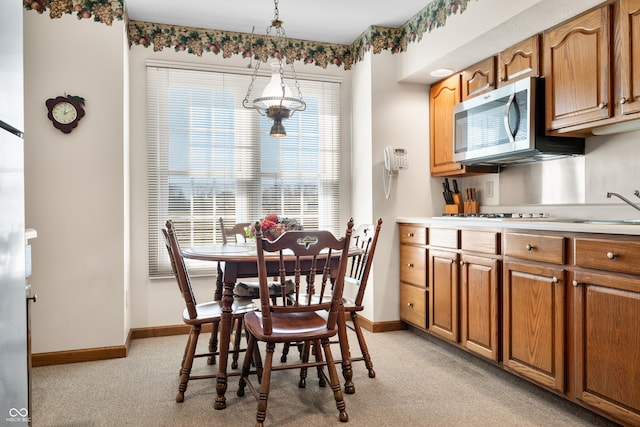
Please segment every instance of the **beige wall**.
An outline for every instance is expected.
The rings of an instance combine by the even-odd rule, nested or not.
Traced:
[[[24,12],[25,50],[25,161],[26,225],[37,230],[38,238],[32,241],[33,261],[33,288],[39,299],[32,309],[32,340],[34,353],[106,346],[122,345],[129,330],[126,302],[129,284],[127,159],[128,155],[125,121],[123,116],[125,71],[124,38],[124,24],[120,20],[109,27],[68,15],[56,20],[33,12]],[[66,93],[86,98],[86,115],[72,133],[64,134],[54,128],[47,118],[46,100]]]
[[[429,185],[429,173],[428,120],[428,88],[424,85],[397,82],[397,56],[387,51],[376,55],[369,55],[353,68],[354,90],[353,127],[352,210],[356,219],[374,223],[380,217],[384,220],[365,302],[364,317],[377,322],[390,321],[399,319],[398,260],[398,238],[395,218],[401,216],[432,216]],[[398,173],[390,182],[390,197],[386,200],[383,179],[383,149],[388,145],[408,150],[409,169]]]

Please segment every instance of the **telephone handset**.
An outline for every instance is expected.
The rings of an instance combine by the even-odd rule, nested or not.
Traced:
[[[387,171],[394,172],[400,170],[404,170],[408,169],[407,151],[402,148],[394,148],[390,146],[386,146],[384,150],[384,166]]]
[[[389,199],[391,192],[391,179],[396,175],[398,170],[404,170],[408,169],[407,150],[400,148],[395,148],[391,146],[387,146],[384,150],[384,163],[383,180],[386,199]]]

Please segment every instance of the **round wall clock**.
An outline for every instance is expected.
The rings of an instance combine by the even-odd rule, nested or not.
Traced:
[[[48,110],[48,117],[52,122],[54,127],[65,133],[69,133],[77,126],[80,119],[85,116],[84,107],[84,99],[80,97],[68,95],[70,96],[59,96],[55,98],[51,98],[46,101],[46,105]]]

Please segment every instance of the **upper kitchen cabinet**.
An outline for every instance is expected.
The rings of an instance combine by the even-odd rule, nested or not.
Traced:
[[[610,6],[604,6],[586,13],[559,26],[544,32],[544,62],[546,81],[546,123],[548,131],[555,131],[572,126],[580,125],[611,117],[613,110],[609,102],[610,84]]]
[[[494,56],[492,56],[463,70],[461,74],[462,99],[463,101],[490,91],[496,88],[496,61]]]
[[[527,77],[540,77],[541,67],[540,35],[535,35],[499,53],[498,58],[498,85],[499,87]]]
[[[460,102],[460,74],[455,74],[448,78],[432,85],[430,91],[430,164],[432,176],[442,176],[455,175],[464,173],[464,167],[458,163],[453,161],[453,115],[454,105]]]
[[[453,150],[454,140],[453,117],[454,106],[461,101],[461,79],[460,74],[455,74],[432,85],[430,91],[430,170],[432,176],[452,176],[469,175],[482,173],[497,172],[496,168],[492,166],[465,166],[453,161]]]
[[[615,93],[619,94],[618,101],[615,105],[615,114],[623,116],[640,112],[640,0],[622,0],[614,6],[615,15],[618,19],[614,21],[615,27],[615,47],[620,49],[615,52],[616,56],[615,64],[620,66],[620,80],[615,82]]]

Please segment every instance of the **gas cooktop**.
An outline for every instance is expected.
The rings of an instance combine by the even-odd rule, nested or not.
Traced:
[[[442,217],[445,218],[472,218],[495,219],[532,219],[549,218],[549,215],[546,213],[474,213],[470,214],[460,213],[456,213],[454,214],[443,214]]]

